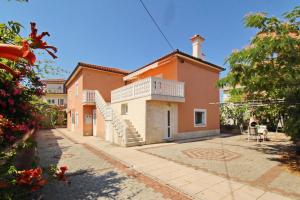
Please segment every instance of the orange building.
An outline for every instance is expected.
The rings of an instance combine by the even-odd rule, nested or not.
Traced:
[[[201,50],[201,44],[204,40],[201,36],[196,35],[191,38],[193,46],[193,56],[189,55],[178,50],[172,52],[140,68],[130,72],[119,69],[93,65],[83,63],[79,63],[66,82],[68,97],[68,128],[73,131],[86,135],[98,136],[113,143],[125,146],[131,146],[143,144],[157,143],[169,140],[184,139],[220,134],[220,128],[219,109],[218,105],[210,103],[219,101],[219,90],[216,86],[216,83],[219,79],[219,73],[224,69],[221,67],[208,62],[204,61]]]

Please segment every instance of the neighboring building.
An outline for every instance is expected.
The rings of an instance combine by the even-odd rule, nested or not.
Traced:
[[[220,132],[219,105],[209,103],[219,102],[219,90],[216,86],[216,83],[219,79],[219,74],[223,68],[203,60],[201,49],[201,43],[205,40],[197,34],[191,38],[193,45],[193,56],[189,55],[178,50],[172,52],[140,68],[130,72],[114,68],[92,65],[83,63],[79,63],[66,82],[66,86],[68,95],[68,127],[71,131],[78,132],[84,135],[91,135],[98,136],[110,142],[125,146],[130,146],[162,142],[168,140],[193,138],[219,134]]]
[[[67,96],[64,84],[65,84],[65,80],[63,79],[49,79],[41,81],[46,84],[46,95],[44,96],[44,100],[50,104],[52,105],[56,105],[66,107],[67,101]]]
[[[226,86],[222,88],[221,91],[222,95],[221,99],[221,103],[229,103],[231,97],[230,92],[233,88],[231,87]],[[234,87],[237,89],[239,89],[244,88],[239,84]]]

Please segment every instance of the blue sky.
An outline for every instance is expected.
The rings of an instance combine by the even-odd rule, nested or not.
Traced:
[[[45,40],[50,44],[56,46],[59,50],[55,64],[70,72],[74,69],[79,61],[93,64],[132,70],[144,65],[172,51],[156,28],[138,0],[68,0],[29,0],[29,3],[19,3],[14,1],[0,0],[0,19],[2,23],[11,20],[20,22],[25,26],[24,34],[28,34],[30,21],[37,22],[39,31],[50,31],[51,37]],[[192,47],[189,38],[195,34],[200,34],[206,39],[203,45],[203,50],[207,61],[225,67],[224,60],[235,48],[240,49],[248,43],[255,30],[245,29],[243,23],[243,17],[249,12],[266,12],[272,15],[279,16],[300,3],[296,0],[179,0],[143,0],[157,22],[174,47],[191,54]],[[223,71],[222,76],[227,73]],[[69,76],[65,73],[64,77]]]

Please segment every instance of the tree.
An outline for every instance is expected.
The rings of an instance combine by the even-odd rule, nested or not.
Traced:
[[[262,101],[268,104],[272,104],[272,108],[276,107],[278,114],[286,115],[288,118],[285,124],[286,128],[286,133],[290,135],[293,141],[300,140],[300,110],[299,106],[300,100],[300,27],[300,7],[296,7],[291,11],[283,14],[283,20],[276,17],[269,17],[264,13],[257,13],[246,16],[244,20],[245,26],[249,28],[254,28],[258,30],[254,37],[250,40],[250,44],[246,47],[240,50],[236,50],[225,60],[230,66],[230,71],[227,76],[220,80],[218,84],[220,87],[229,86],[233,88],[231,93],[235,95],[242,95],[245,101]],[[237,85],[243,86],[236,89]],[[284,101],[279,103],[279,100]]]

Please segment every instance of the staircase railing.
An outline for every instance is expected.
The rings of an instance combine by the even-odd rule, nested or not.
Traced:
[[[95,102],[96,106],[100,111],[103,115],[105,120],[107,121],[111,121],[112,126],[119,137],[122,137],[122,141],[126,146],[127,142],[127,125],[124,120],[124,119],[120,118],[122,117],[112,109],[110,105],[106,103],[106,102],[101,95],[96,89],[95,92]]]

